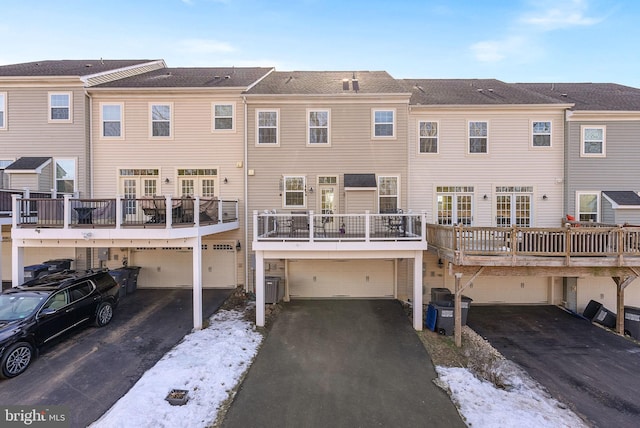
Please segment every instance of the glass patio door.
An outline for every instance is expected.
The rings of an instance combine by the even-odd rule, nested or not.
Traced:
[[[137,211],[139,205],[136,200],[143,197],[151,197],[158,196],[159,180],[158,170],[138,170],[129,169],[125,170],[120,170],[119,193],[124,197],[123,210],[123,221],[134,221],[139,220],[138,216],[143,215]]]
[[[531,199],[532,195],[528,193],[514,193],[508,194],[496,194],[496,225],[499,227],[509,227],[513,226],[522,227],[531,227]]]

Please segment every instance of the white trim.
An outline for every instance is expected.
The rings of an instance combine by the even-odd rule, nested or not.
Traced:
[[[306,108],[306,143],[308,147],[327,147],[331,146],[331,109],[327,108]],[[310,143],[310,132],[311,128],[310,121],[310,114],[313,112],[323,112],[327,113],[327,143]],[[319,129],[324,127],[313,127]]]
[[[272,108],[268,109],[255,109],[255,124],[256,126],[255,131],[256,135],[255,146],[258,147],[280,147],[280,109],[278,108],[275,109]],[[259,129],[260,131],[259,120],[260,113],[265,113],[268,112],[276,113],[276,143],[260,143],[259,139],[260,136]]]
[[[100,129],[100,139],[111,140],[121,140],[125,139],[124,132],[124,102],[99,102],[100,114],[100,123],[99,121]],[[120,106],[120,136],[104,136],[104,122],[103,107],[107,106]],[[111,122],[116,122],[114,121],[108,121]]]
[[[1,124],[0,122],[0,130],[6,130],[8,129],[7,122],[8,124],[7,104],[8,106],[7,97],[7,92],[0,92],[0,110],[3,114],[3,119]]]
[[[52,188],[59,192],[63,191],[58,190],[57,183],[58,183],[57,172],[57,165],[58,161],[74,161],[74,175],[73,179],[74,187],[73,192],[78,192],[78,173],[79,163],[77,157],[57,157],[53,159],[53,173],[52,171],[53,179],[53,186]]]
[[[548,149],[553,147],[553,121],[550,119],[546,120],[531,120],[529,124],[530,136],[530,148],[535,150],[542,149]],[[549,135],[549,146],[538,146],[534,145],[534,137],[537,135]],[[549,133],[534,133],[534,123],[542,123],[540,122],[549,123]]]
[[[148,115],[149,125],[148,134],[150,140],[173,140],[174,130],[174,107],[173,102],[148,102]],[[153,106],[168,106],[170,110],[169,127],[169,136],[153,136]]]
[[[604,197],[611,205],[613,210],[627,210],[625,209],[635,210],[640,209],[640,205],[620,205],[617,203],[606,194],[606,192],[602,192],[602,197]],[[637,195],[637,192],[633,192],[636,193]]]
[[[440,146],[440,124],[439,120],[419,119],[417,121],[417,129],[416,133],[417,137],[417,153],[419,156],[424,155],[435,155],[439,154]],[[421,131],[421,123],[426,123],[424,122],[435,123],[436,125],[436,137],[435,135],[436,143],[436,152],[422,152],[421,149],[421,141],[420,141],[422,137],[420,133]],[[435,138],[433,137],[424,137],[427,138]]]
[[[391,198],[391,195],[380,195],[380,180],[384,178],[396,178],[396,196],[395,194],[396,202],[396,209],[401,209],[401,178],[400,174],[385,174],[383,175],[377,175],[376,178],[377,185],[376,188],[376,198],[377,212],[380,213],[380,199],[383,197],[387,198]]]
[[[485,119],[484,120],[476,119],[467,119],[466,134],[466,155],[486,155],[490,153],[489,146],[490,129],[489,120]],[[471,152],[471,137],[470,123],[486,123],[486,137],[474,137],[477,138],[486,138],[486,152]]]
[[[606,125],[581,125],[580,130],[580,157],[606,157]],[[584,134],[586,129],[602,129],[602,153],[586,153],[584,149],[585,149],[585,141]]]
[[[596,217],[595,222],[599,222],[601,218],[601,192],[596,190],[591,191],[575,191],[575,215],[576,221],[580,221],[580,196],[585,195],[595,195],[597,203],[596,212]]]
[[[396,108],[371,108],[371,140],[395,140],[397,137],[397,112]],[[393,116],[392,127],[392,135],[388,136],[377,136],[375,130],[376,123],[375,116],[377,112],[392,112]],[[380,125],[388,124],[388,122],[381,122]]]
[[[211,102],[211,131],[214,133],[235,133],[236,131],[237,110],[235,101],[231,101],[225,102],[221,101]],[[216,119],[215,110],[216,106],[231,106],[232,110],[231,118],[232,122],[232,127],[229,129],[217,129],[215,121]],[[228,116],[222,116],[219,118],[228,118]]]
[[[73,92],[65,91],[52,91],[48,93],[48,110],[47,115],[48,119],[48,123],[73,123]],[[55,95],[66,95],[69,101],[67,106],[68,110],[68,119],[53,119],[51,113],[52,109],[51,98]]]
[[[282,209],[305,209],[307,205],[307,197],[306,192],[307,180],[305,174],[288,174],[282,176]],[[303,197],[303,205],[286,205],[286,198],[287,192],[286,185],[287,179],[296,179],[301,177],[303,180],[303,187],[302,191]],[[291,192],[301,192],[296,190]]]

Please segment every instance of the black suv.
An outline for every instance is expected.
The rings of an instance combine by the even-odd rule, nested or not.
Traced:
[[[6,290],[0,294],[0,377],[9,378],[19,375],[28,367],[39,347],[62,335],[75,327],[93,322],[98,328],[110,322],[119,297],[119,286],[107,271],[92,271],[82,272],[66,271],[44,276],[27,282],[19,287]]]

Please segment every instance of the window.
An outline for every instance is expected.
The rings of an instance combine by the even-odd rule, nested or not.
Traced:
[[[257,145],[279,145],[278,130],[278,111],[276,110],[263,111],[259,110],[257,112]]]
[[[4,130],[7,129],[6,118],[6,101],[7,97],[6,93],[0,93],[0,130]]]
[[[582,126],[581,129],[582,133],[581,156],[584,157],[602,157],[606,156],[606,128],[603,126]]]
[[[398,198],[399,194],[398,187],[398,177],[390,176],[380,176],[378,179],[379,212],[380,213],[397,213],[399,208],[398,203]]]
[[[524,227],[531,227],[531,202],[533,191],[533,186],[498,186],[496,189],[496,225],[499,227],[509,227],[513,226]]]
[[[308,138],[307,143],[310,145],[326,145],[330,143],[330,137],[329,126],[330,114],[329,110],[308,110]]]
[[[122,104],[101,104],[102,126],[102,138],[122,138]]]
[[[171,116],[172,118],[171,109],[171,104],[150,104],[151,126],[151,137],[171,137]]]
[[[484,153],[488,153],[488,123],[483,121],[474,121],[469,123],[469,153],[473,154]]]
[[[217,181],[218,183],[217,168],[190,168],[188,169],[178,169],[177,172],[180,192],[180,196],[198,196],[206,198],[210,198],[217,196],[218,188]]]
[[[533,121],[532,124],[532,147],[551,147],[551,121]]]
[[[374,138],[395,138],[395,110],[372,110],[373,118],[373,127],[374,125],[373,134]]]
[[[119,169],[119,189],[124,198],[124,215],[127,220],[136,220],[136,216],[138,208],[136,198],[155,196],[159,194],[159,169]]]
[[[71,93],[49,93],[49,122],[72,122],[71,101]]]
[[[76,189],[75,183],[76,179],[76,159],[55,159],[55,188],[57,192],[68,193],[73,193]]]
[[[419,121],[419,153],[438,153],[438,122],[424,121]]]
[[[213,127],[214,131],[227,130],[234,130],[234,104],[214,104],[213,107]]]
[[[284,208],[298,208],[305,207],[305,177],[301,176],[284,176]]]
[[[445,225],[454,225],[456,224],[471,225],[473,220],[472,213],[472,206],[474,186],[439,186],[436,188],[437,196],[437,206],[438,224]]]
[[[577,192],[576,196],[577,216],[577,221],[590,222],[599,222],[600,200],[600,192]]]

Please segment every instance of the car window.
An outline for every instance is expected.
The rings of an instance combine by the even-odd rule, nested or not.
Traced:
[[[94,287],[93,283],[88,281],[84,282],[76,285],[70,288],[69,291],[72,303],[81,299],[87,296],[92,292]]]
[[[43,307],[43,309],[50,309],[57,310],[67,305],[68,301],[67,296],[67,291],[59,291],[51,296],[47,303]]]
[[[0,320],[9,321],[20,319],[28,317],[37,307],[43,298],[39,296],[4,295],[0,295]]]

